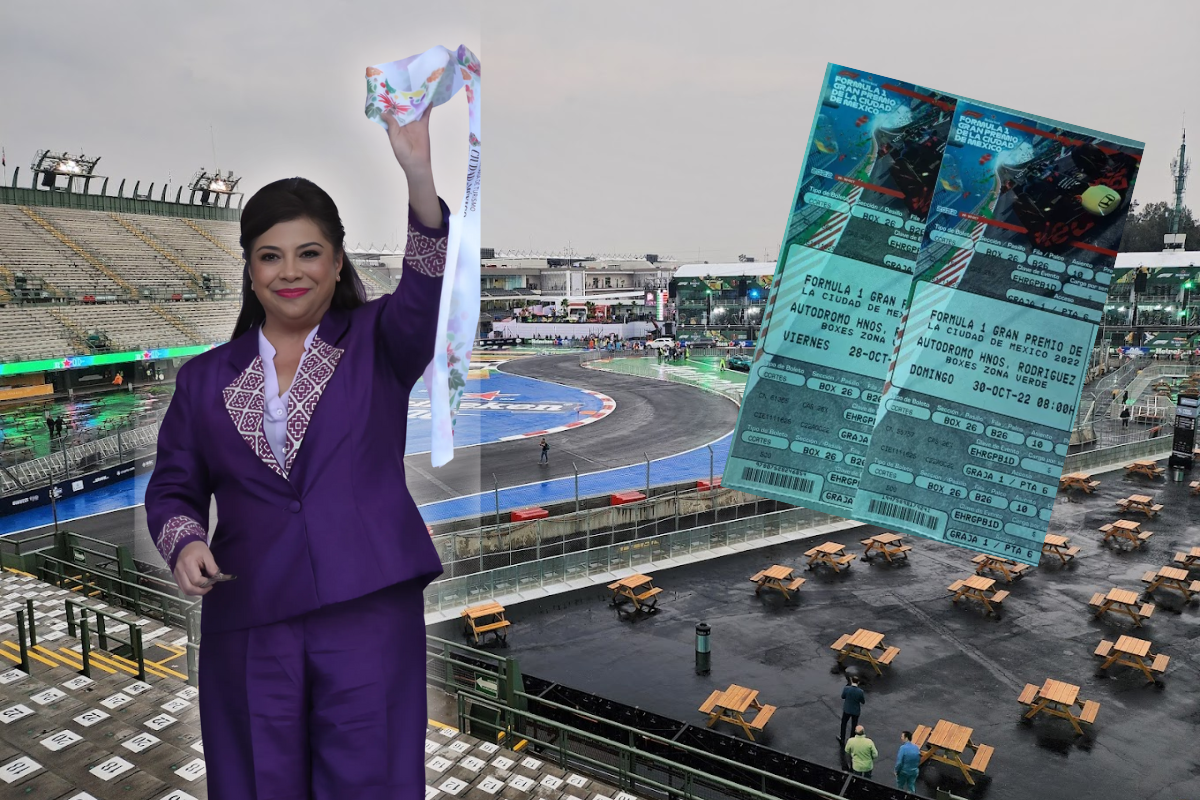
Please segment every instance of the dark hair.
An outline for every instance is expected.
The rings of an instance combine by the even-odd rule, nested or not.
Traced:
[[[902,730],[902,736],[905,740],[910,741],[912,740],[912,731]]]
[[[331,308],[351,310],[366,303],[366,293],[359,275],[344,250],[345,233],[336,205],[330,196],[313,182],[299,177],[277,180],[263,187],[245,204],[240,220],[241,232],[240,240],[244,259],[242,301],[232,338],[236,338],[265,320],[265,311],[251,287],[250,252],[256,239],[277,224],[303,218],[311,219],[331,243],[336,253],[342,253],[342,279],[336,283]]]

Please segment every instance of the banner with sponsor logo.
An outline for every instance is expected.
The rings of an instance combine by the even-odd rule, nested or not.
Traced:
[[[1101,317],[1143,147],[1141,143],[961,99],[938,177],[906,320],[893,359],[851,517],[1036,565],[1052,511],[1096,331]]]
[[[912,84],[832,64],[827,69],[776,272],[723,481],[726,486],[842,516],[851,515],[897,330],[903,315],[955,105],[955,98]]]

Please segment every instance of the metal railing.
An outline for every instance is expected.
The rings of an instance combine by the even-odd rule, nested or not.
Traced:
[[[126,620],[114,614],[87,606],[81,601],[65,599],[68,636],[77,637],[76,629],[78,624],[78,637],[81,643],[82,673],[85,677],[91,677],[91,631],[88,620],[89,611],[94,617],[97,642],[100,650],[112,652],[109,646],[109,640],[128,647],[130,652],[128,660],[136,665],[139,680],[146,681],[145,660],[141,628],[133,620]],[[128,630],[128,639],[122,639],[106,631],[106,620],[117,626],[125,625]],[[79,610],[80,616],[78,622],[75,617],[75,609]]]
[[[37,488],[55,481],[64,481],[94,469],[133,458],[138,451],[156,444],[162,413],[156,413],[148,424],[117,431],[112,434],[55,448],[47,455],[7,464],[7,474],[0,472],[0,491],[6,493]]]
[[[541,519],[486,525],[470,529],[434,534],[433,541],[448,578],[595,548],[739,518],[754,517],[779,510],[787,505],[732,489],[719,488],[715,490],[672,490],[656,493],[644,500],[615,507],[608,504],[608,495],[584,499],[582,510]]]
[[[627,791],[685,800],[777,800],[781,797],[839,800],[842,796],[786,778],[620,723],[605,721],[605,728],[625,739],[625,743],[523,710],[473,691],[460,689],[456,694],[460,730],[467,732],[479,727],[489,732],[498,727],[504,741],[525,740],[530,748],[563,769],[578,769]],[[580,715],[579,710],[518,692],[523,699],[573,715]],[[712,773],[714,766],[739,778],[735,781]],[[705,763],[705,771],[689,766],[685,762]]]
[[[603,574],[637,565],[708,551],[721,547],[735,546],[845,521],[841,518],[804,508],[795,508],[754,517],[702,526],[631,541],[587,549],[435,581],[425,591],[425,608],[427,613],[449,609],[457,609],[497,595]]]

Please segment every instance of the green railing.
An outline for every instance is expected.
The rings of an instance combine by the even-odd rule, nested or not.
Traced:
[[[78,637],[81,641],[82,675],[91,678],[91,665],[90,661],[92,629],[88,621],[88,613],[92,614],[95,620],[94,629],[99,649],[113,653],[109,640],[130,648],[128,659],[136,664],[138,679],[146,681],[145,662],[141,628],[132,620],[126,620],[114,614],[86,606],[81,600],[65,599],[69,637],[76,637],[78,628]],[[128,630],[128,639],[122,639],[106,630],[106,620],[118,627],[125,626]],[[75,613],[77,608],[80,615],[77,623]]]
[[[425,591],[426,612],[457,608],[497,595],[611,572],[620,569],[725,547],[738,545],[845,521],[841,518],[808,509],[796,508],[755,517],[718,523],[541,559],[433,582]]]
[[[523,739],[562,769],[579,769],[627,791],[690,800],[712,800],[716,797],[732,800],[778,800],[781,796],[838,800],[841,795],[828,792],[626,725],[605,721],[606,728],[619,734],[628,744],[528,712],[469,690],[459,690],[456,695],[460,729],[468,733],[481,726],[489,733],[496,729],[504,733],[504,742]],[[698,760],[737,774],[743,782],[733,781],[680,763]],[[577,709],[529,696],[521,692],[520,697],[544,707],[555,708],[568,714],[581,715]]]

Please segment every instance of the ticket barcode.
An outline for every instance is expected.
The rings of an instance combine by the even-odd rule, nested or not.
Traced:
[[[935,516],[895,503],[882,500],[871,499],[868,508],[869,513],[890,517],[909,523],[933,530],[937,529],[937,520]]]
[[[814,481],[809,478],[759,469],[752,467],[744,467],[741,476],[741,480],[756,483],[763,484],[774,487],[780,487],[800,493],[810,493],[814,486]]]

